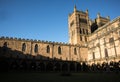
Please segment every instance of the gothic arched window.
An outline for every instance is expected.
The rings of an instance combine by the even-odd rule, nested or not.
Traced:
[[[92,56],[93,54],[93,59],[95,59],[95,52],[93,52],[93,53]]]
[[[38,53],[38,45],[36,43],[34,50],[35,53]]]
[[[47,49],[47,51],[45,52],[50,53],[50,48],[48,44]]]
[[[22,45],[22,51],[25,51],[26,49],[26,44],[24,42]]]
[[[74,48],[74,49],[74,53],[76,56],[77,52],[76,48]]]
[[[61,47],[59,45],[58,50],[58,54],[61,54]]]
[[[80,36],[80,41],[82,41],[82,36]]]
[[[83,28],[83,34],[85,34],[85,30]]]
[[[85,42],[87,42],[87,37],[85,35]]]
[[[105,49],[105,57],[108,57],[108,52],[106,48]]]
[[[5,42],[3,46],[6,47],[7,47],[7,42]]]
[[[82,31],[80,27],[80,34],[82,34]]]
[[[3,51],[6,52],[8,48],[7,47],[7,42],[4,42],[3,47]]]
[[[88,36],[88,30],[86,28],[86,33]]]

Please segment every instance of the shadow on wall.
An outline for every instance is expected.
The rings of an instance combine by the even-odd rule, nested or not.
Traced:
[[[60,59],[54,58],[54,59],[47,57],[43,56],[39,54],[35,56],[33,56],[30,54],[25,54],[22,52],[16,50],[12,50],[6,46],[2,46],[4,47],[0,47],[0,71],[4,72],[11,71],[36,71],[46,72],[50,71],[48,72],[55,71],[59,72],[64,71],[81,71],[81,63],[73,61],[64,61]]]
[[[53,59],[39,55],[37,56],[33,56],[30,54],[23,54],[22,52],[14,50],[12,50],[9,48],[5,46],[1,47],[0,48],[0,72],[18,71],[31,71],[48,72],[62,72],[64,73],[69,72],[67,73],[72,72],[116,72],[116,73],[120,72],[120,61],[118,62],[111,61],[109,64],[105,62],[104,62],[101,64],[94,64],[94,62],[91,66],[86,64],[86,62],[81,62],[69,61],[65,61],[58,59],[57,58]]]

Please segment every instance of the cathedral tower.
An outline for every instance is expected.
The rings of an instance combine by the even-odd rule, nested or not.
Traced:
[[[69,43],[74,44],[83,44],[84,45],[88,40],[88,35],[90,32],[89,19],[88,10],[84,11],[86,12],[80,11],[79,12],[76,8],[76,7],[75,5],[74,10],[72,14],[69,14],[68,21],[69,35]]]

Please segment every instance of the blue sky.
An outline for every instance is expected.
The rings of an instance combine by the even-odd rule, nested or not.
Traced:
[[[105,17],[109,15],[111,20],[119,16],[120,16],[120,0],[0,0],[0,36],[4,36],[21,38],[32,39],[43,40],[59,42],[68,42],[68,14],[73,12],[74,5],[76,4],[78,10],[80,10],[85,11],[87,8],[89,11],[90,20],[96,18],[97,13],[100,12],[101,16]]]

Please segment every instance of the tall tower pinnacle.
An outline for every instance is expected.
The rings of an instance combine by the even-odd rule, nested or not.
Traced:
[[[100,18],[100,13],[98,13],[97,16],[97,18]]]

